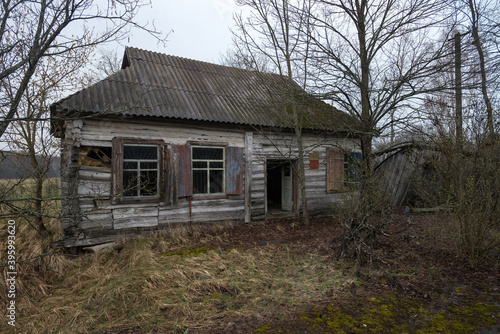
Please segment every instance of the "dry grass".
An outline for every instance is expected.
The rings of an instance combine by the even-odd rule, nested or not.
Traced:
[[[103,331],[110,328],[127,328],[158,329],[184,332],[186,328],[194,329],[209,326],[222,317],[248,316],[263,318],[272,314],[280,305],[286,305],[290,311],[301,304],[319,300],[349,286],[354,280],[325,262],[324,256],[293,245],[270,245],[245,249],[213,250],[201,252],[187,252],[183,255],[165,256],[168,252],[178,249],[193,249],[200,240],[224,238],[224,231],[232,227],[228,225],[206,228],[182,227],[127,243],[120,253],[93,255],[83,255],[77,258],[62,256],[43,256],[34,262],[19,264],[18,293],[16,298],[18,331],[29,333],[89,333]],[[18,249],[24,259],[47,251],[47,241],[40,242],[29,228],[18,233]],[[9,329],[3,320],[0,324],[0,333]]]
[[[354,266],[348,267],[329,258],[316,235],[309,239],[308,229],[296,229],[292,224],[276,223],[271,226],[257,223],[235,227],[229,224],[206,227],[185,226],[127,242],[120,252],[99,255],[85,254],[75,258],[62,255],[49,255],[18,264],[17,333],[167,333],[204,332],[212,327],[212,334],[237,328],[242,332],[250,332],[258,327],[274,334],[281,328],[297,330],[308,329],[321,320],[319,316],[312,317],[306,311],[320,309],[320,314],[334,326],[356,327],[361,333],[365,329],[366,317],[376,315],[372,320],[372,326],[386,325],[398,315],[398,322],[392,329],[405,328],[413,318],[407,315],[416,307],[423,310],[419,313],[422,329],[433,328],[435,319],[443,319],[439,326],[466,325],[474,318],[486,324],[493,319],[488,300],[465,299],[459,300],[456,288],[464,289],[455,276],[443,280],[448,271],[443,265],[436,262],[433,253],[441,259],[442,253],[434,248],[444,246],[440,240],[417,239],[410,241],[399,238],[387,250],[393,249],[390,268],[373,267],[356,278]],[[19,223],[18,239],[19,260],[26,259],[48,251],[49,240],[41,240],[29,226]],[[414,225],[413,235],[426,235],[430,232],[423,227],[433,224],[434,216],[418,216],[423,226]],[[404,291],[397,304],[392,299],[382,300],[380,308],[374,311],[374,297],[387,295],[384,291],[391,293]],[[472,317],[456,320],[455,312],[441,313],[448,305],[465,307]],[[497,291],[481,285],[488,276],[477,276],[476,290]],[[253,240],[281,240],[286,236],[287,242],[271,242],[254,244]],[[1,306],[5,306],[5,287],[0,285]],[[0,333],[11,330],[5,321],[0,321]],[[55,219],[50,225],[56,239],[59,232]],[[325,327],[314,327],[321,332],[337,332]],[[0,235],[2,243],[7,238],[3,229]],[[352,322],[343,324],[346,316],[351,316]],[[420,245],[424,240],[431,243],[427,246]],[[343,303],[340,309],[334,308],[339,302]],[[421,292],[426,295],[421,298],[415,296]],[[443,300],[443,295],[450,299],[449,303]],[[301,242],[292,242],[297,237]],[[449,268],[458,268],[452,263]]]

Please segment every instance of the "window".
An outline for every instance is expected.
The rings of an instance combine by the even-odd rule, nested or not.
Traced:
[[[196,145],[189,143],[182,145],[167,145],[161,140],[149,140],[121,138],[114,138],[112,144],[112,173],[113,199],[114,203],[127,202],[160,202],[174,204],[179,198],[190,197],[195,194],[206,195],[243,195],[244,149],[240,147],[232,147],[219,143],[210,144],[204,143]]]
[[[362,158],[361,153],[357,152],[353,152],[345,153],[337,151],[331,148],[327,148],[327,192],[330,193],[344,191],[357,188],[361,181],[361,177],[359,169]]]
[[[210,147],[192,146],[192,162],[193,194],[220,194],[225,192],[224,176],[225,174],[225,149],[222,147]]]
[[[345,163],[344,167],[345,175],[345,182],[347,187],[351,189],[359,189],[361,182],[361,171],[362,153],[358,152],[350,152],[349,154],[345,154]]]
[[[123,148],[123,195],[126,197],[158,196],[159,184],[159,147],[156,145],[152,146],[148,145],[129,145],[125,144]]]
[[[113,154],[112,165],[114,202],[143,201],[149,202],[162,200],[163,201],[170,200],[170,190],[169,186],[170,182],[166,178],[169,165],[170,156],[169,151],[162,140],[152,140],[130,139],[114,138],[112,148]]]

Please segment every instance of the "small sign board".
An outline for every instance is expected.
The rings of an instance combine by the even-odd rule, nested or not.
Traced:
[[[309,156],[310,169],[319,169],[319,153],[310,153]]]

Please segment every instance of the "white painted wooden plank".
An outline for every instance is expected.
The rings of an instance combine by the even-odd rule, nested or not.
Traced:
[[[117,208],[113,210],[113,217],[115,220],[124,218],[137,217],[158,217],[158,207],[156,206],[150,207],[152,206],[148,207],[133,207],[121,208]]]
[[[244,189],[245,200],[244,215],[245,222],[247,223],[251,222],[251,198],[253,171],[253,132],[245,132],[245,163],[244,180],[245,184]]]
[[[111,147],[112,145],[111,138],[106,137],[100,140],[96,140],[95,137],[91,137],[90,134],[84,133],[85,135],[84,139],[81,140],[81,145],[83,146],[87,146],[106,147]]]
[[[112,173],[111,175],[111,170],[105,172],[101,171],[84,170],[80,169],[79,172],[79,178],[82,180],[90,180],[107,181],[111,181]]]
[[[166,143],[177,144],[184,144],[188,141],[226,142],[231,146],[244,147],[244,133],[240,131],[236,131],[227,129],[208,129],[204,127],[195,128],[191,127],[170,125],[166,122],[147,122],[141,123],[137,122],[133,123],[125,122],[112,122],[92,120],[86,120],[85,123],[84,139],[89,141],[97,139],[111,141],[113,137],[119,136],[146,139],[163,139]]]
[[[137,217],[129,218],[115,219],[113,223],[114,230],[143,227],[153,227],[158,226],[158,217],[156,216],[154,217]]]
[[[220,205],[216,207],[212,207],[194,206],[192,208],[192,213],[199,213],[201,212],[212,213],[215,215],[219,212],[243,212],[244,210],[244,205],[234,206],[229,204],[225,206]]]
[[[96,214],[96,218],[90,218],[90,216],[87,218],[83,217],[81,222],[79,226],[80,228],[85,230],[88,229],[112,229],[113,227],[113,221],[110,215],[107,216],[101,215],[98,218]]]
[[[80,180],[78,183],[78,194],[82,196],[108,197],[111,195],[111,183],[106,181],[96,181]]]

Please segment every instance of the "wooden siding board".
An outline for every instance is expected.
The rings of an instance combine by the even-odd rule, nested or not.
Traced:
[[[136,228],[143,227],[154,227],[158,226],[158,216],[152,217],[144,217],[140,217],[132,218],[128,218],[114,219],[114,224],[113,222],[114,228],[115,230],[126,229]]]
[[[247,223],[251,222],[251,213],[252,209],[251,202],[251,198],[253,178],[253,132],[245,132],[245,159],[244,174],[245,208],[245,222]]]
[[[105,198],[111,196],[111,183],[107,180],[84,180],[80,179],[78,183],[78,196],[90,196],[98,198]]]

